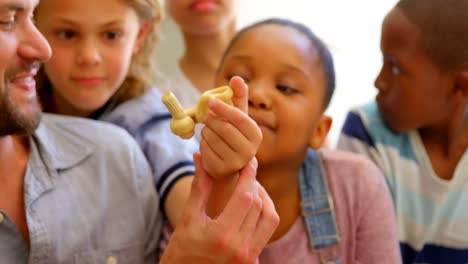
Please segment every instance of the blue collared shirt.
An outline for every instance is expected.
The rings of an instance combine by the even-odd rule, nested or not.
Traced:
[[[30,247],[28,247],[16,226],[0,208],[0,263],[32,263],[36,264],[71,263],[155,263],[156,250],[161,228],[161,214],[159,210],[159,199],[154,188],[151,170],[139,147],[128,133],[113,125],[76,118],[54,116],[45,114],[39,127],[30,139],[31,149],[24,180],[24,194],[26,215],[30,238]]]
[[[161,94],[153,87],[148,90],[144,95],[122,103],[115,107],[111,103],[98,118],[100,120],[113,123],[123,128],[133,136],[143,151],[152,169],[156,188],[161,198],[161,204],[164,204],[165,200],[173,185],[180,179],[186,176],[194,175],[193,153],[199,149],[199,142],[194,139],[184,140],[173,134],[170,129],[171,116],[167,109],[161,101]]]

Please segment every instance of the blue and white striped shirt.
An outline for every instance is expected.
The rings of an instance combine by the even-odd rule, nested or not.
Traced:
[[[405,133],[395,133],[386,127],[375,102],[348,113],[338,144],[338,148],[364,154],[373,160],[383,171],[392,194],[399,227],[399,237],[404,263],[468,263],[468,150],[464,153],[450,181],[443,180],[436,175],[418,132],[412,131]]]

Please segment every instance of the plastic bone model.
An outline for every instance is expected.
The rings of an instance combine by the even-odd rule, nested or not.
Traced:
[[[162,97],[162,101],[168,109],[172,116],[170,126],[173,133],[184,139],[190,139],[194,134],[196,123],[202,123],[206,112],[208,111],[208,103],[211,98],[216,98],[229,104],[233,105],[232,99],[233,93],[232,89],[228,86],[224,86],[206,91],[201,96],[196,106],[184,110],[172,92],[168,92]]]

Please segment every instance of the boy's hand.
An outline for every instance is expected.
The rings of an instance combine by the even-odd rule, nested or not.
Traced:
[[[233,89],[234,94],[232,99],[234,106],[231,106],[217,99],[211,99],[209,103],[210,112],[205,115],[205,126],[202,130],[202,140],[200,144],[200,150],[203,162],[203,166],[210,176],[218,179],[228,176],[237,175],[237,172],[245,166],[255,155],[262,140],[262,134],[257,124],[248,115],[248,88],[244,81],[239,77],[233,77],[228,85]]]
[[[207,204],[213,185],[212,180],[203,169],[199,154],[194,154],[196,172],[189,198],[186,204],[181,220],[176,228],[166,249],[160,263],[255,263],[261,251],[268,241],[279,223],[279,218],[276,212],[272,201],[261,186],[256,182],[255,177],[257,165],[256,160],[252,159],[240,172],[238,181],[228,203],[220,215],[214,219],[210,218],[206,213]]]

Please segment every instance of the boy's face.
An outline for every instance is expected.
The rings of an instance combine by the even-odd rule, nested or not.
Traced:
[[[169,12],[172,17],[179,26],[183,32],[199,35],[207,35],[216,33],[222,30],[225,31],[227,27],[229,27],[235,22],[237,14],[237,0],[168,0],[167,3]]]
[[[125,1],[107,0],[42,0],[36,11],[36,19],[38,27],[50,43],[54,54],[49,62],[45,63],[45,71],[52,84],[55,104],[59,113],[80,116],[87,116],[103,106],[118,89],[127,75],[132,56],[136,52],[140,26],[140,21],[135,11]]]
[[[443,72],[438,66],[434,64],[424,52],[420,43],[420,29],[409,20],[397,9],[393,9],[386,17],[382,27],[381,48],[383,55],[383,66],[375,81],[375,85],[378,90],[377,100],[380,111],[387,125],[396,132],[401,132],[436,125],[444,125],[449,114],[453,107],[450,103],[450,88],[453,84],[449,73]]]
[[[275,25],[263,25],[243,33],[226,55],[217,77],[217,85],[225,85],[232,76],[240,76],[246,81],[249,87],[249,116],[255,120],[262,130],[263,139],[257,155],[260,165],[272,164],[294,166],[302,162],[305,151],[322,119],[325,91],[325,81],[322,67],[315,49],[308,38],[294,29],[288,27]]]
[[[35,27],[31,18],[33,10],[38,1],[32,0],[0,0],[0,137],[12,134],[27,134],[32,133],[38,124],[40,119],[40,108],[36,96],[36,90],[34,77],[37,72],[40,62],[47,60],[51,54],[49,45]]]

